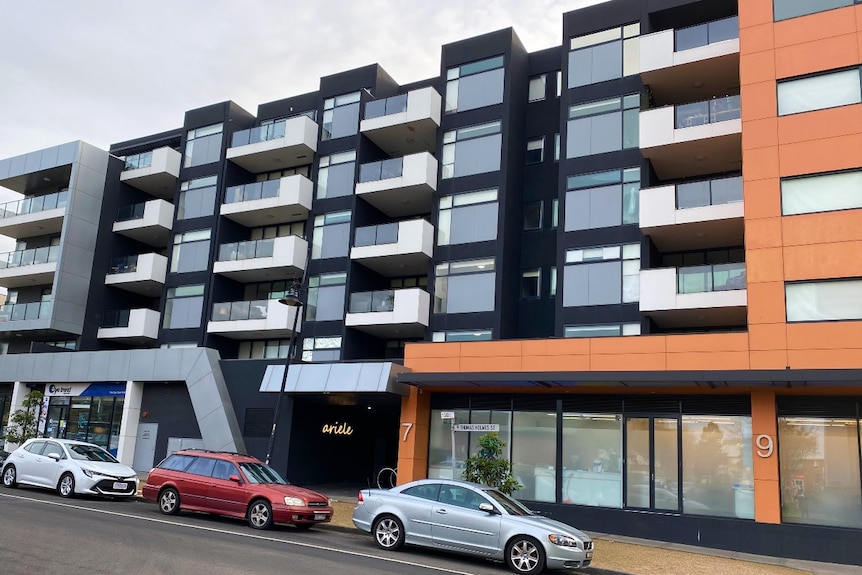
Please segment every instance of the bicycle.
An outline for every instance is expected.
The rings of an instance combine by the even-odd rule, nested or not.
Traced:
[[[379,489],[390,489],[395,487],[397,483],[397,468],[384,467],[377,473],[377,485]]]

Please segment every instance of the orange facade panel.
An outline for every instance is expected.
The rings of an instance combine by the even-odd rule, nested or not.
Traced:
[[[835,137],[827,140],[820,140],[800,142],[780,146],[777,151],[780,158],[780,176],[785,177],[831,171],[842,167],[860,165],[860,150],[862,150],[862,133],[852,135]]]
[[[764,51],[772,51],[774,47],[774,23],[770,22],[749,27],[740,27],[739,34],[740,52],[744,54],[752,54]]]
[[[776,71],[775,58],[773,52],[769,51],[762,51],[749,54],[740,55],[740,61],[739,76],[741,85],[747,85],[765,82],[774,82],[776,78]]]
[[[778,217],[745,220],[745,242],[746,248],[751,250],[781,247],[782,243],[782,219]]]
[[[775,248],[757,249],[752,249],[746,250],[746,271],[747,281],[749,289],[753,284],[783,281],[784,277],[783,263],[782,258],[783,253],[780,247]]]
[[[774,39],[776,48],[782,48],[805,44],[813,45],[820,41],[855,33],[856,31],[856,19],[851,6],[846,8],[829,10],[798,18],[781,21],[774,24]],[[820,60],[831,59],[831,54],[825,53],[820,56]]]
[[[775,74],[778,79],[787,78],[855,65],[860,63],[858,44],[855,33],[851,32],[841,36],[837,36],[775,49]],[[806,26],[813,29],[813,24]]]
[[[780,180],[776,177],[767,179],[751,181],[745,181],[744,188],[744,201],[745,219],[746,223],[750,220],[760,218],[769,218],[781,215]],[[747,153],[744,153],[744,158],[747,158]]]
[[[761,324],[749,325],[748,330],[748,336],[749,346],[751,350],[763,351],[786,350],[787,344],[787,326],[782,322],[773,324]]]
[[[862,134],[862,104],[857,104],[779,117],[777,121],[778,135],[778,143],[782,145],[815,140],[830,140],[837,137],[858,134]],[[856,165],[862,163],[862,159],[857,159]]]
[[[743,165],[742,170],[745,186],[751,180],[772,179],[780,177],[779,162],[779,149],[775,147],[766,147],[755,149],[743,150]]]
[[[749,325],[754,324],[769,324],[784,323],[786,319],[784,281],[779,281],[764,283],[753,283],[749,282],[747,286],[748,320]]]
[[[405,347],[405,359],[420,358],[455,358],[459,357],[461,352],[460,343],[447,343],[440,342],[436,343],[418,343]]]
[[[782,350],[758,351],[752,350],[750,353],[750,366],[752,370],[775,369],[784,369],[788,366],[787,353],[783,348]]]
[[[854,242],[834,242],[801,246],[785,247],[783,251],[785,281],[792,281],[828,279],[850,277],[862,277],[862,258],[856,257],[848,257],[848,254],[862,254],[862,241]]]
[[[667,353],[667,370],[746,370],[750,368],[749,353],[745,351],[723,352],[719,351],[711,352],[697,352]]]
[[[862,210],[847,210],[846,211],[828,212],[784,217],[782,223],[782,233],[785,246],[795,246],[837,242],[853,242],[862,241]]]
[[[773,24],[773,11],[772,0],[746,0],[739,8],[739,25],[741,29],[764,24]]]
[[[711,334],[673,335],[666,336],[666,348],[668,353],[703,352],[747,352],[749,348],[748,337],[745,333],[717,333]]]
[[[772,117],[744,122],[742,126],[742,148],[745,150],[768,147],[777,145],[779,141],[778,134],[778,125],[777,118]]]
[[[787,348],[793,350],[842,349],[850,347],[862,349],[862,321],[836,321],[833,322],[799,323],[787,325]],[[862,365],[862,356],[859,361]],[[861,357],[862,352],[857,352]]]
[[[862,346],[855,348],[845,348],[852,342],[844,342],[845,349],[826,349],[788,350],[788,363],[792,369],[821,369],[825,367],[833,369],[857,369],[862,368]]]

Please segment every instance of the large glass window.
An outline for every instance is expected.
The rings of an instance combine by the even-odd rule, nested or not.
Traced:
[[[620,414],[601,414],[563,413],[563,474],[562,503],[618,508],[622,507],[622,418]]]
[[[339,335],[338,337],[324,337],[306,338],[303,340],[302,361],[307,362],[336,361],[340,360],[341,354],[342,339]]]
[[[355,92],[334,97],[325,100],[323,118],[321,139],[322,141],[354,135],[358,132],[359,120],[360,92]]]
[[[203,309],[204,284],[173,287],[167,290],[165,309],[163,320],[163,328],[168,329],[191,328],[200,326]]]
[[[785,284],[787,322],[825,321],[840,320],[862,320],[862,279],[843,279],[837,280],[814,282],[798,282]]]
[[[566,158],[581,157],[625,149],[639,147],[639,117],[640,95],[632,94],[625,96],[570,106],[569,111],[569,119],[567,123]]]
[[[639,213],[640,169],[636,167],[568,177],[564,221],[565,231],[570,231],[618,226],[622,224],[633,224],[638,222]]]
[[[314,228],[312,240],[312,259],[322,259],[348,256],[350,245],[350,229],[351,211],[333,212],[316,216],[314,222]]]
[[[854,3],[858,4],[861,0],[827,0],[773,0],[774,14],[774,21],[779,21],[815,13],[853,5]]]
[[[219,161],[221,157],[222,137],[223,125],[221,123],[190,130],[187,133],[184,161],[184,167],[191,167],[213,163]]]
[[[443,138],[443,147],[441,167],[441,178],[445,179],[495,171],[500,170],[502,136],[501,132],[501,121],[462,128],[445,132]]]
[[[827,73],[802,78],[779,81],[777,86],[778,112],[780,116],[860,103],[862,99],[862,80],[860,80],[860,68]]]
[[[516,498],[538,501],[554,502],[556,490],[556,447],[557,417],[556,413],[515,411],[513,417],[511,454],[512,473],[524,487],[513,494]]]
[[[568,88],[575,88],[639,73],[639,44],[640,24],[636,23],[627,26],[610,29],[570,39],[568,62]]]
[[[613,324],[600,324],[570,325],[564,326],[564,337],[569,338],[613,337],[619,336],[640,335],[642,326],[638,323],[615,323]]]
[[[182,233],[174,235],[174,243],[171,260],[171,272],[179,273],[206,270],[209,264],[210,239],[211,229],[205,229]]]
[[[182,183],[177,206],[177,218],[178,220],[209,216],[213,215],[215,206],[217,176],[212,176],[199,178],[188,181]]]
[[[528,101],[532,102],[544,100],[546,98],[547,82],[547,74],[543,74],[534,76],[529,79],[528,94]]]
[[[317,199],[348,196],[354,193],[355,175],[355,164],[356,154],[355,150],[320,157],[317,186]]]
[[[441,263],[436,268],[434,303],[434,313],[463,313],[493,311],[495,307],[495,281],[496,277],[493,259],[472,260]]]
[[[848,172],[825,174],[817,174],[793,178],[786,178],[781,180],[782,215],[792,215],[862,208],[862,169]]]
[[[345,294],[347,273],[329,273],[309,278],[308,299],[306,306],[306,321],[319,321],[342,320],[344,316]]]
[[[563,307],[602,305],[637,302],[639,297],[640,244],[627,244],[623,245],[573,249],[566,252],[566,263],[563,280]]]
[[[438,245],[451,245],[493,240],[497,239],[498,203],[497,199],[498,189],[490,189],[464,193],[442,197],[439,202],[438,235]]]
[[[498,56],[493,58],[470,63],[448,69],[445,102],[445,112],[450,113],[469,110],[501,103],[503,98],[504,76],[504,56]]]
[[[437,332],[432,333],[432,341],[437,342],[454,342],[477,341],[490,341],[492,338],[492,330],[488,329],[479,329],[475,330],[468,330]]]

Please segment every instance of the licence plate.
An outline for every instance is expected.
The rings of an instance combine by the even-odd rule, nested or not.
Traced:
[[[587,553],[586,551],[586,559],[589,560],[592,558],[593,553],[592,551],[588,551]]]
[[[328,516],[328,514],[324,513],[315,513],[314,516],[314,520],[326,520]]]
[[[126,491],[128,488],[128,483],[124,482],[114,482],[113,485],[113,489],[117,491]]]

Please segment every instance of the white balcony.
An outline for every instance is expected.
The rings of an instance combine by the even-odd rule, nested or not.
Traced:
[[[364,118],[360,124],[360,131],[390,156],[402,156],[422,151],[431,152],[436,149],[436,135],[441,122],[441,96],[431,87],[411,91],[405,94],[366,103]]]
[[[282,338],[290,337],[296,314],[301,313],[302,307],[289,306],[274,300],[265,300],[214,303],[212,319],[207,323],[207,332],[224,336],[233,339],[259,339]],[[301,331],[301,317],[297,321],[297,332]]]
[[[650,236],[659,251],[677,251],[739,245],[744,244],[744,209],[741,176],[666,186],[640,190],[639,226],[644,234]]]
[[[397,339],[421,337],[429,325],[430,309],[430,293],[420,288],[402,289],[355,293],[351,294],[349,310],[345,318],[345,325],[381,338]]]
[[[64,191],[38,196],[31,196],[0,204],[0,235],[18,239],[42,235],[59,234],[62,229],[63,220],[65,216],[69,192],[65,189]]]
[[[124,310],[114,312],[107,312],[103,315],[102,322],[105,327],[100,327],[97,334],[98,339],[121,342],[133,345],[141,345],[150,344],[158,339],[160,316],[159,312],[149,309],[142,308],[138,309]]]
[[[433,255],[434,235],[434,227],[424,219],[418,219],[358,228],[356,228],[354,244],[350,252],[351,259],[387,277],[427,275],[429,262]]]
[[[671,101],[691,101],[702,99],[711,94],[722,93],[728,89],[739,85],[739,32],[737,19],[734,17],[676,30],[665,30],[640,37],[640,66],[642,82],[648,86],[654,99],[661,104]]]
[[[169,200],[173,199],[181,164],[181,153],[169,147],[163,147],[147,152],[127,157],[124,171],[120,174],[120,180],[136,188],[159,198]]]
[[[218,260],[214,262],[213,273],[228,277],[243,283],[266,281],[301,276],[307,264],[308,242],[296,235],[275,238],[222,244],[219,251]]]
[[[45,247],[20,250],[0,254],[0,287],[11,288],[40,285],[52,285],[57,269],[57,261],[59,256],[60,246]]]
[[[113,260],[105,279],[105,284],[131,292],[151,297],[155,297],[159,295],[165,282],[167,269],[167,257],[156,253],[147,253]]]
[[[741,170],[741,128],[739,96],[727,96],[682,105],[661,107],[640,112],[639,119],[640,146],[643,157],[648,158],[660,179],[673,179],[705,174]]]
[[[301,175],[293,175],[276,180],[272,180],[231,187],[227,191],[224,204],[220,207],[220,214],[247,227],[258,227],[307,220],[312,202],[314,185],[309,179]]]
[[[732,263],[676,268],[668,268],[644,270],[640,271],[640,311],[649,316],[662,328],[722,327],[746,325],[747,299],[745,263]]]
[[[312,163],[313,155],[316,150],[319,125],[306,116],[300,116],[233,133],[231,146],[227,151],[226,158],[248,171],[258,173],[273,171]]]
[[[162,199],[156,199],[140,204],[120,208],[117,219],[113,225],[113,231],[136,240],[155,247],[166,247],[173,222],[174,210],[174,205]]]
[[[437,176],[438,162],[428,151],[406,156],[362,165],[360,169],[360,182],[356,184],[354,193],[390,217],[400,217],[430,213],[437,184]]]

